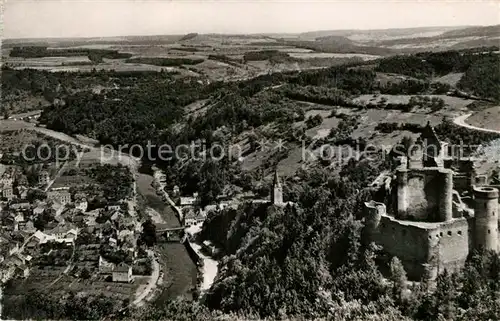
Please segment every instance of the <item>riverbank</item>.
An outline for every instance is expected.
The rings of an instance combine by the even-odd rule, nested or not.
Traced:
[[[210,289],[213,284],[218,273],[218,262],[211,257],[203,253],[202,246],[196,242],[188,241],[192,249],[203,263],[201,269],[203,281],[200,287],[201,295],[205,293]],[[192,236],[192,239],[196,239],[196,234],[201,231],[202,223],[201,223],[191,226],[185,230],[186,233]]]
[[[197,272],[197,268],[183,243],[161,243],[155,248],[163,276],[158,283],[162,285],[159,288],[160,292],[153,301],[155,305],[161,306],[166,302],[179,296],[183,296],[189,299],[192,299],[192,288],[196,286]],[[146,208],[154,210],[169,227],[180,227],[181,224],[174,210],[157,195],[153,184],[154,180],[153,176],[145,171],[141,170],[136,176],[138,193],[143,197]]]
[[[195,239],[195,235],[201,231],[202,223],[198,223],[185,229],[186,234],[193,236],[186,239],[186,246],[189,246],[197,257],[197,259],[202,261],[203,263],[200,268],[200,276],[203,280],[200,286],[200,290],[202,295],[209,290],[214,282],[218,272],[218,262],[209,256],[203,253],[201,245],[191,240]],[[178,207],[175,204],[164,190],[165,184],[160,182],[160,179],[163,175],[159,169],[153,168],[154,172],[155,184],[163,194],[163,198],[177,214],[180,220],[182,221],[182,210]]]

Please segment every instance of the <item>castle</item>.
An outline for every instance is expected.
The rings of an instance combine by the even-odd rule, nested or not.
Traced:
[[[375,187],[378,200],[365,203],[365,214],[364,241],[374,242],[382,247],[388,258],[397,256],[402,262],[410,279],[418,280],[425,276],[433,278],[445,270],[453,271],[463,266],[471,249],[480,248],[499,252],[500,247],[498,233],[499,220],[498,213],[499,192],[496,186],[489,186],[484,178],[476,175],[474,168],[474,161],[470,159],[457,159],[448,156],[449,146],[439,140],[429,123],[407,157],[401,157],[393,173],[384,175],[376,181],[384,182]]]

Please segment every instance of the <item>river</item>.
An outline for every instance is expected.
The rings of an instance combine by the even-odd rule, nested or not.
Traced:
[[[196,284],[197,272],[197,267],[189,255],[185,246],[180,243],[159,243],[157,252],[160,256],[161,269],[164,272],[163,289],[155,303],[162,306],[165,302],[180,296],[184,296],[190,299],[192,298],[191,289]],[[136,175],[138,191],[144,198],[147,206],[150,207],[159,213],[167,224],[172,227],[177,227],[181,226],[179,221],[173,210],[156,194],[155,190],[152,186],[153,176],[142,171]]]

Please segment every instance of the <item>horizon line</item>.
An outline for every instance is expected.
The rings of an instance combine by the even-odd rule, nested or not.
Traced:
[[[313,30],[298,32],[268,32],[246,33],[236,33],[212,32],[206,33],[190,32],[166,34],[139,34],[135,35],[133,34],[121,35],[99,36],[79,36],[57,37],[32,37],[10,38],[1,38],[0,42],[18,40],[41,40],[84,39],[95,39],[93,38],[101,39],[123,37],[150,37],[173,36],[181,36],[194,33],[198,35],[212,35],[235,36],[269,35],[298,35],[317,32],[352,31],[374,31],[397,30],[420,29],[443,28],[452,28],[463,29],[477,27],[489,27],[500,26],[500,24],[493,24],[491,25],[451,25],[410,27],[392,27],[386,28],[364,29],[351,28],[347,29],[327,29]]]

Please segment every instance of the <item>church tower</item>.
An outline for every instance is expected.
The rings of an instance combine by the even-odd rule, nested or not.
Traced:
[[[283,200],[283,192],[282,187],[278,173],[277,168],[275,170],[273,184],[273,190],[271,194],[271,200],[272,204],[279,206],[283,206],[284,205]]]

